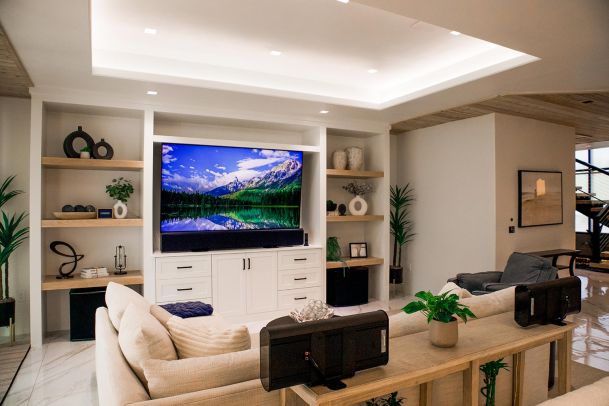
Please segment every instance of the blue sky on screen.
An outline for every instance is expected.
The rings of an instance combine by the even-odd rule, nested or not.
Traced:
[[[302,164],[302,152],[261,149],[179,144],[162,144],[162,190],[204,193],[238,179],[241,183],[247,181],[257,176],[263,176],[264,173],[288,159],[293,159]]]

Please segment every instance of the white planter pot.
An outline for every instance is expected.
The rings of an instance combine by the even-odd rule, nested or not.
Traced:
[[[366,201],[360,196],[358,195],[353,198],[349,203],[349,211],[351,215],[358,216],[362,216],[366,214],[368,209],[368,205]]]
[[[429,333],[430,340],[433,345],[438,347],[447,348],[453,347],[457,344],[458,340],[458,323],[456,319],[452,319],[454,320],[448,323],[439,322],[441,321],[432,320],[430,324]]]
[[[82,151],[80,153],[80,158],[83,159],[90,159],[90,152]]]
[[[116,202],[113,207],[113,214],[114,218],[118,219],[122,219],[126,218],[128,211],[127,205],[121,201],[116,201]]]

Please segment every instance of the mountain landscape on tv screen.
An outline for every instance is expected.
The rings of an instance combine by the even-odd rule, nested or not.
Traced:
[[[302,152],[175,144],[164,144],[162,148],[161,232],[296,228],[300,227],[300,206],[302,175]]]

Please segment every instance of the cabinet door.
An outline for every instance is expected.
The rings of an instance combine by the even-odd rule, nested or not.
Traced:
[[[268,253],[252,253],[247,255],[248,262],[246,267],[247,283],[247,313],[256,313],[276,310],[277,306],[277,252],[270,252]]]
[[[213,305],[218,314],[224,316],[245,314],[246,310],[246,259],[245,254],[222,254],[222,255],[212,255],[212,284]]]

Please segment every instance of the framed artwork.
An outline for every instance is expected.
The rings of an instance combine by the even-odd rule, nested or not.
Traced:
[[[367,258],[368,256],[368,252],[367,243],[363,242],[359,243],[351,243],[349,244],[350,252],[350,258]]]
[[[563,224],[562,179],[562,172],[556,171],[541,171],[519,170],[518,175],[519,217],[518,222],[519,227],[528,227],[548,225]]]

